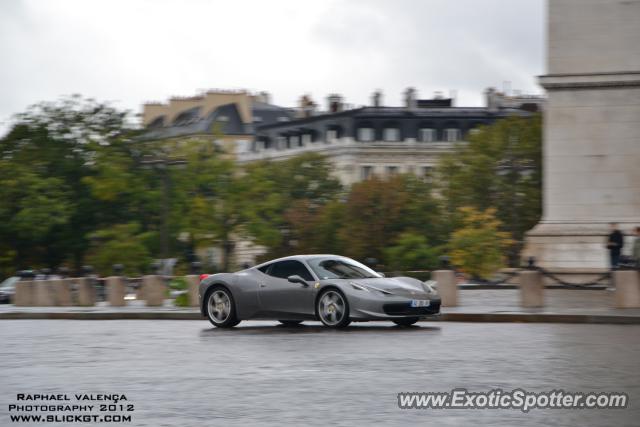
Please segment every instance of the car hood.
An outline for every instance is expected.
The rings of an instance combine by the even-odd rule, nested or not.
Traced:
[[[416,279],[407,277],[403,277],[389,278],[385,277],[383,278],[349,279],[340,279],[340,282],[347,284],[351,282],[366,286],[385,291],[397,296],[401,296],[411,298],[417,298],[434,297],[436,294],[426,292],[422,285],[422,282]]]

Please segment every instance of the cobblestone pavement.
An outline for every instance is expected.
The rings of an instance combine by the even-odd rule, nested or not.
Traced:
[[[4,320],[0,322],[0,425],[11,425],[6,409],[19,393],[124,393],[135,409],[131,426],[222,426],[281,425],[346,426],[382,425],[403,426],[431,425],[556,426],[637,426],[640,418],[640,325],[609,325],[519,324],[426,322],[417,327],[399,328],[380,322],[358,324],[345,331],[328,330],[315,323],[293,328],[279,326],[274,322],[244,322],[233,330],[214,329],[205,321],[154,321]],[[524,413],[514,410],[398,410],[397,403],[398,391],[448,391],[458,386],[477,391],[520,388],[536,392],[563,389],[569,391],[620,391],[630,394],[630,406],[626,409],[609,410],[547,409]]]

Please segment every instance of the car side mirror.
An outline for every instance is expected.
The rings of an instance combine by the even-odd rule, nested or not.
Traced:
[[[387,276],[385,274],[381,272],[377,272],[380,276],[384,278],[385,277]]]
[[[287,280],[292,283],[298,283],[303,285],[304,286],[308,286],[308,284],[303,278],[298,275],[292,275],[288,277]]]

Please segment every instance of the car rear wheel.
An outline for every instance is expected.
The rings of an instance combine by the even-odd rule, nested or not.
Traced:
[[[341,292],[336,289],[330,289],[323,292],[317,300],[317,310],[318,316],[322,323],[326,326],[334,328],[343,328],[349,325],[350,321],[349,314],[349,306],[346,298]]]
[[[411,317],[409,318],[405,318],[392,320],[393,323],[400,326],[409,326],[414,324],[419,321],[419,317]]]
[[[299,325],[304,321],[300,320],[278,320],[282,325],[290,327],[293,326],[297,326]]]
[[[207,301],[207,316],[209,320],[214,326],[222,328],[229,328],[235,326],[240,322],[236,316],[235,303],[231,292],[227,289],[221,286],[217,286],[208,294]]]

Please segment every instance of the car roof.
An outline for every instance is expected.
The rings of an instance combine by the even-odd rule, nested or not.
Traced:
[[[290,260],[307,260],[312,258],[325,257],[348,258],[340,255],[330,254],[303,254],[301,255],[295,255],[283,257],[266,261],[251,268],[258,268],[265,265],[275,262]]]

